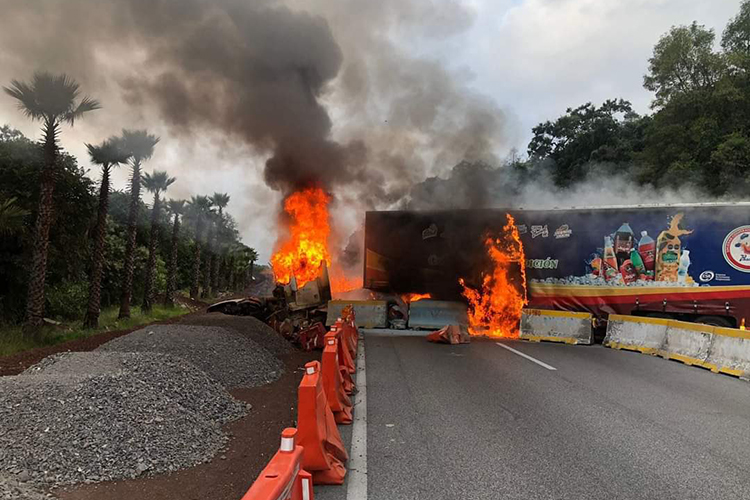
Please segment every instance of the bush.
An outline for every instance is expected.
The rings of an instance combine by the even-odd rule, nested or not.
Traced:
[[[88,297],[88,283],[84,281],[64,281],[48,288],[46,294],[47,303],[46,314],[51,317],[57,319],[72,320],[81,319],[85,313]]]

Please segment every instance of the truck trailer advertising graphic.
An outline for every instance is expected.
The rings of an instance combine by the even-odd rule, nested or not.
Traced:
[[[542,210],[466,210],[431,212],[369,212],[366,221],[365,285],[374,289],[429,293],[450,298],[457,297],[455,281],[464,276],[474,276],[477,283],[485,262],[481,243],[485,234],[501,230],[508,214],[513,216],[524,248],[530,307],[589,312],[603,319],[610,313],[672,317],[692,321],[710,322],[724,326],[737,326],[750,312],[750,204],[726,204],[661,205]]]

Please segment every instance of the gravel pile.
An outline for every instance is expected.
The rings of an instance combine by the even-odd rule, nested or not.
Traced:
[[[46,500],[55,496],[41,492],[28,484],[20,481],[14,477],[0,474],[0,500]]]
[[[246,405],[232,398],[225,389],[187,361],[164,354],[91,352],[55,355],[18,376],[0,378],[0,473],[32,483],[54,486],[68,484],[132,478],[142,475],[169,472],[206,462],[225,446],[227,439],[220,428],[222,423],[238,418],[247,412]]]
[[[267,350],[246,336],[218,327],[177,325],[154,325],[113,340],[99,347],[100,351],[131,352],[153,352],[169,354],[183,358],[201,369],[218,382],[228,388],[260,386],[277,380],[283,372],[283,364]]]
[[[245,337],[251,339],[276,356],[282,356],[289,353],[298,351],[293,345],[272,328],[265,323],[253,317],[245,316],[231,316],[218,313],[211,313],[191,318],[191,325],[216,326],[222,326],[227,329],[236,332]]]

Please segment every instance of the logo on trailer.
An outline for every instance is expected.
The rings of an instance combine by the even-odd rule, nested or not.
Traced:
[[[703,272],[699,275],[700,282],[708,282],[712,281],[715,277],[715,273],[712,271],[708,270]]]
[[[526,234],[528,231],[528,229],[526,225],[525,224],[521,224],[516,226],[517,229],[520,236],[521,235]]]
[[[730,232],[726,237],[723,243],[723,253],[726,260],[734,269],[744,272],[750,273],[750,225],[745,225],[737,228]]]
[[[572,230],[570,229],[568,224],[565,224],[556,229],[554,233],[554,237],[557,239],[568,238],[572,235]]]
[[[532,239],[541,236],[545,238],[548,237],[549,233],[548,227],[547,225],[541,226],[543,225],[532,225],[531,228],[531,233]]]

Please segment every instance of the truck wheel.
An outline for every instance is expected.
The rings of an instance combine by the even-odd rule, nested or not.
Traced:
[[[731,328],[735,326],[728,318],[717,316],[702,316],[697,318],[696,318],[695,322],[698,323],[713,326],[727,328]]]

